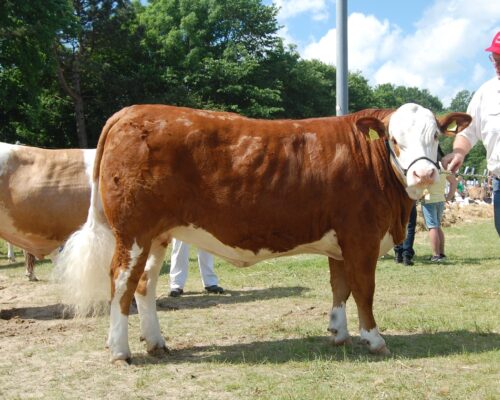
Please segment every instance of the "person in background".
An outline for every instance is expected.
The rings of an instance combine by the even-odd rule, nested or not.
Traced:
[[[190,245],[174,238],[172,241],[172,247],[170,273],[170,297],[178,297],[182,295],[185,284],[187,280],[189,267],[189,247]],[[198,263],[203,284],[208,293],[220,294],[224,292],[224,289],[218,285],[218,279],[214,272],[214,259],[213,255],[203,250],[198,249]]]
[[[416,204],[414,204],[411,210],[408,224],[407,229],[406,237],[403,243],[399,244],[394,247],[395,257],[396,263],[402,263],[406,266],[410,266],[414,265],[413,258],[415,254],[413,247],[414,243],[417,215]]]
[[[439,176],[439,179],[424,192],[424,196],[421,201],[422,207],[422,212],[425,224],[428,229],[432,252],[430,262],[441,262],[445,260],[446,256],[444,252],[445,242],[445,238],[444,233],[441,227],[442,218],[445,206],[445,201],[450,201],[453,199],[457,185],[457,181],[454,174],[448,173],[442,169]],[[450,185],[445,197],[445,191],[447,180]]]
[[[442,165],[454,174],[463,163],[466,156],[477,141],[482,141],[486,148],[487,154],[487,168],[493,176],[492,180],[493,187],[494,221],[496,230],[500,236],[500,32],[497,32],[490,46],[484,50],[490,52],[489,57],[497,75],[483,84],[474,94],[467,109],[467,113],[472,116],[472,123],[456,136],[453,145],[453,151],[442,159]]]
[[[462,176],[460,174],[457,178],[457,192],[461,197],[462,199],[465,198],[465,189],[464,180]]]

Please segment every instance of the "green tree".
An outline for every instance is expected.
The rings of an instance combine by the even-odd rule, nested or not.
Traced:
[[[467,166],[474,169],[476,174],[482,174],[487,167],[486,154],[486,150],[482,142],[477,142],[466,157],[463,165],[461,168],[461,172],[463,172]],[[466,112],[469,103],[474,93],[467,90],[459,91],[452,100],[448,109],[449,112]],[[441,147],[444,153],[446,154],[452,151],[453,147],[453,138],[445,138],[441,140]]]
[[[367,79],[362,76],[361,73],[357,72],[355,73],[350,73],[348,77],[349,101],[349,112],[353,112],[368,108],[372,108],[375,102],[375,97],[372,88],[368,84]]]
[[[468,105],[469,104],[472,97],[473,93],[467,90],[463,90],[458,92],[452,100],[448,109],[451,113],[452,111],[456,112],[466,112]]]
[[[158,72],[162,79],[162,86],[170,89],[165,95],[163,102],[200,107],[206,107],[230,110],[253,116],[271,117],[282,110],[281,101],[281,82],[278,76],[269,73],[269,61],[274,52],[281,49],[281,40],[277,35],[276,7],[263,5],[259,0],[154,0],[140,14],[140,22],[146,33],[145,45],[148,53],[153,55],[159,68]]]
[[[443,111],[443,104],[438,98],[430,94],[430,92],[426,89],[421,89],[413,87],[396,86],[392,84],[383,84],[375,87],[374,94],[375,106],[382,108],[397,108],[403,104],[413,102],[427,108],[436,113],[439,113]]]
[[[47,93],[44,89],[50,81],[49,77],[53,74],[55,65],[51,56],[54,41],[57,33],[71,24],[71,6],[67,0],[49,0],[42,2],[35,1],[31,2],[23,1],[5,0],[0,3],[0,100],[1,140],[12,142],[18,140],[25,143],[38,144],[43,141],[43,135],[39,134],[42,124]]]
[[[147,77],[140,74],[143,70],[138,66],[147,60],[140,51],[141,31],[134,31],[136,20],[136,10],[128,0],[73,0],[74,13],[76,24],[61,33],[58,38],[59,45],[56,52],[58,66],[57,71],[58,80],[63,91],[73,104],[79,148],[95,144],[104,120],[123,105],[128,105],[135,92],[145,86],[140,82],[148,82]],[[142,8],[137,4],[137,10]]]
[[[335,115],[335,97],[336,73],[335,68],[316,60],[301,60],[293,48],[289,54],[289,58],[285,67],[281,74],[283,81],[283,112],[278,116],[289,118],[303,118]]]

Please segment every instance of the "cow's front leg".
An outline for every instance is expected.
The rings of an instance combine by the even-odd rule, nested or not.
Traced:
[[[148,353],[162,355],[168,351],[165,340],[161,332],[156,306],[156,289],[158,278],[165,255],[166,249],[160,242],[154,242],[143,273],[135,294],[140,319],[141,339],[145,340]]]
[[[389,355],[390,353],[382,336],[381,336],[377,327],[373,313],[373,302],[375,286],[375,273],[379,250],[378,246],[370,245],[373,241],[366,239],[353,248],[351,251],[346,250],[344,253],[346,266],[346,270],[353,297],[357,305],[360,329],[360,336],[362,341],[367,344],[371,353],[383,355]],[[362,247],[363,251],[359,251]]]
[[[335,260],[329,257],[330,279],[333,297],[333,305],[330,314],[330,319],[328,329],[332,334],[332,340],[335,345],[351,344],[351,339],[347,327],[346,302],[351,292],[346,275],[343,261]]]
[[[149,249],[140,248],[135,241],[131,246],[124,246],[118,238],[112,262],[111,275],[112,273],[112,296],[110,314],[110,325],[107,344],[111,353],[111,361],[116,363],[125,362],[130,363],[131,359],[131,354],[128,341],[128,317],[132,299],[137,287],[139,279],[143,273]]]

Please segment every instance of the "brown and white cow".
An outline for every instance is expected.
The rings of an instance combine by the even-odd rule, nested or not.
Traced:
[[[272,257],[301,253],[318,253],[329,257],[333,298],[329,327],[337,344],[349,342],[344,303],[352,292],[358,308],[361,336],[373,353],[388,353],[385,342],[378,331],[372,310],[377,258],[402,240],[412,204],[438,176],[436,164],[439,134],[457,133],[469,124],[471,117],[462,113],[452,113],[437,119],[430,111],[415,104],[407,104],[396,110],[367,110],[346,116],[300,120],[256,120],[225,112],[213,112],[159,105],[139,105],[122,109],[107,121],[98,144],[93,179],[91,207],[87,223],[68,242],[57,262],[69,291],[81,313],[86,313],[99,301],[111,301],[108,343],[113,361],[129,360],[128,329],[129,306],[135,293],[141,321],[141,332],[149,352],[166,348],[156,313],[155,288],[165,245],[172,236],[194,244],[238,266],[247,266]],[[106,256],[104,251],[115,248]]]
[[[34,257],[41,258],[50,254],[63,244],[65,240],[85,222],[90,202],[91,179],[95,150],[66,149],[62,150],[51,150],[19,145],[0,143],[0,237],[30,253],[26,258],[27,274],[31,280],[36,280],[33,270]]]

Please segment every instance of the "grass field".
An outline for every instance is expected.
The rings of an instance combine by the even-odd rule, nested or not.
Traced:
[[[416,263],[413,267],[396,266],[391,255],[378,261],[375,317],[393,355],[387,358],[373,357],[359,341],[354,301],[348,301],[348,324],[355,341],[351,347],[331,347],[326,330],[331,299],[327,262],[324,257],[307,255],[271,260],[246,269],[239,269],[216,259],[216,270],[227,293],[221,296],[203,294],[195,255],[192,251],[190,275],[185,296],[177,299],[168,298],[168,259],[162,272],[157,302],[162,330],[172,351],[161,359],[148,356],[139,337],[138,314],[130,317],[130,341],[134,362],[128,369],[111,365],[104,345],[108,326],[108,317],[74,320],[65,318],[56,285],[50,281],[51,262],[38,263],[36,271],[41,282],[27,282],[21,262],[9,264],[4,255],[0,260],[0,325],[0,399],[49,398],[136,399],[500,399],[500,241],[491,220],[473,223],[445,228],[448,262],[438,266],[429,262],[430,248],[425,231],[417,234]]]

